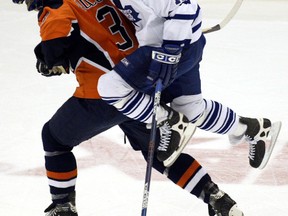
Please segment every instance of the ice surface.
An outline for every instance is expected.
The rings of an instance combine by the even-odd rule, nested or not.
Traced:
[[[245,144],[234,146],[229,145],[227,137],[198,131],[185,151],[192,154],[206,169],[217,183],[236,200],[246,216],[286,216],[288,211],[287,201],[288,187],[288,136],[287,132],[288,118],[288,83],[288,1],[246,0],[232,21],[223,30],[207,35],[207,44],[201,68],[203,82],[202,87],[204,97],[217,100],[227,105],[243,116],[268,117],[273,120],[280,120],[284,124],[270,162],[264,170],[254,170],[248,166],[248,148]],[[37,21],[37,13],[27,13],[25,6],[13,5],[11,0],[5,1],[1,0],[0,5],[0,127],[0,216],[39,216],[50,203],[49,189],[45,175],[43,154],[40,134],[42,126],[65,100],[73,94],[76,83],[73,75],[47,78],[36,73],[33,51],[34,47],[39,41]],[[131,150],[130,145],[123,145],[123,135],[116,127],[82,144],[73,150],[78,160],[79,172],[77,184],[77,207],[81,216],[131,216],[140,215],[141,209],[146,164],[139,153]],[[148,216],[207,216],[206,205],[174,185],[156,172],[153,172],[148,209]],[[204,25],[209,26],[219,22],[235,1],[225,0],[200,0],[204,11]]]

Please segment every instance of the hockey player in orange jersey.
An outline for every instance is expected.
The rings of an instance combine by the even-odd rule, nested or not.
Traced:
[[[39,24],[42,41],[35,49],[37,60],[37,71],[44,76],[54,76],[72,72],[75,73],[79,85],[76,89],[74,95],[63,104],[43,127],[42,132],[42,138],[45,155],[45,166],[52,198],[52,203],[45,211],[47,216],[78,216],[75,201],[75,185],[77,177],[77,163],[72,151],[75,146],[112,127],[118,125],[126,135],[133,149],[142,152],[144,158],[147,159],[147,155],[150,130],[146,129],[145,124],[127,118],[110,105],[100,99],[97,90],[97,80],[102,74],[106,73],[125,56],[133,52],[138,46],[132,28],[110,1],[60,0],[25,0],[28,10],[39,10]],[[154,157],[153,166],[159,172],[166,175],[168,179],[191,194],[204,201],[209,206],[209,215],[221,214],[223,216],[230,216],[229,211],[237,204],[226,193],[220,190],[205,170],[192,156],[182,153],[176,161],[167,169],[161,162]],[[16,3],[23,3],[23,0],[12,0]],[[160,136],[158,131],[157,136],[157,143],[159,143]],[[221,208],[229,203],[230,208]],[[173,195],[173,199],[177,204],[177,199]]]
[[[71,23],[76,22],[80,27],[81,36],[96,46],[100,51],[104,51],[104,55],[107,59],[103,59],[103,63],[107,62],[113,67],[115,63],[130,53],[138,47],[134,34],[132,34],[132,28],[126,28],[124,27],[132,24],[121,18],[121,13],[115,13],[115,9],[110,1],[96,1],[93,3],[84,0],[71,3],[64,4],[57,10],[46,6],[39,17],[40,34],[43,41],[48,41],[56,37],[60,37],[67,36],[71,30]],[[189,123],[186,117],[176,112],[167,107],[167,112],[173,114],[173,118],[179,119],[180,123],[177,121],[174,125],[182,124],[183,128],[177,127],[174,128],[169,119],[158,122],[160,126],[160,138],[161,151],[157,152],[158,159],[163,157],[164,164],[170,161],[174,161],[181,152],[189,140],[196,128]],[[97,81],[99,77],[91,76],[86,67],[82,67],[83,62],[88,63],[82,58],[81,61],[77,62],[79,68],[75,68],[76,66],[72,65],[80,85],[80,89],[75,92],[74,96],[81,96],[85,90],[85,98],[90,94],[94,95],[99,93],[95,88],[90,89]],[[170,122],[173,133],[169,130],[167,135],[167,128],[165,122]],[[49,56],[46,60],[48,67],[51,67]],[[100,68],[98,75],[102,75],[103,73]],[[115,43],[118,49],[112,52],[115,47]],[[83,45],[81,49],[88,49]],[[97,31],[97,35],[91,33]],[[82,54],[78,51],[77,55]],[[163,151],[163,145],[166,145]],[[85,72],[80,69],[84,68]],[[173,163],[169,162],[169,166]],[[64,19],[61,17],[67,17]]]

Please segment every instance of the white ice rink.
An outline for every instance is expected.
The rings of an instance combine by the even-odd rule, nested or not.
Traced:
[[[264,170],[254,170],[248,166],[248,146],[244,144],[233,146],[229,145],[227,137],[198,130],[185,151],[194,156],[207,170],[219,186],[236,200],[246,216],[288,216],[287,198],[288,194],[288,46],[288,0],[245,0],[235,17],[223,30],[207,35],[207,44],[202,65],[202,88],[204,97],[216,100],[230,107],[240,115],[258,117],[267,117],[275,121],[281,119],[283,126],[275,150],[269,163]],[[77,84],[73,75],[47,78],[38,74],[35,68],[34,47],[39,41],[37,21],[37,13],[28,13],[24,6],[14,5],[11,0],[0,0],[0,7],[0,212],[0,216],[44,216],[43,210],[50,204],[50,195],[44,168],[44,161],[40,135],[42,126],[54,113],[61,104],[72,95]],[[74,152],[78,160],[77,207],[80,216],[140,216],[146,164],[139,153],[131,150],[129,144],[123,145],[123,135],[116,127],[76,147]],[[207,206],[200,201],[171,183],[157,173],[153,171],[148,210],[148,216],[207,216]],[[233,5],[234,0],[200,0],[204,11],[204,26],[214,25],[221,20]]]

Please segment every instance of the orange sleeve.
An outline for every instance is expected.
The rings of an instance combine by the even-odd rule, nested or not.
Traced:
[[[77,20],[73,12],[70,7],[66,4],[63,4],[60,8],[56,9],[48,8],[50,7],[45,7],[44,10],[39,18],[38,23],[40,27],[40,35],[43,41],[49,40],[57,38],[65,37],[69,36],[71,31],[72,31],[72,22],[76,22]]]

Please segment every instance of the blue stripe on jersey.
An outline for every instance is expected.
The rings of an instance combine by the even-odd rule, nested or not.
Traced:
[[[111,105],[112,105],[118,102],[120,100],[118,99],[108,99],[107,97],[105,98],[103,97],[102,99]]]
[[[134,94],[119,110],[120,111],[126,115],[128,115],[132,113],[138,106],[144,98],[145,95],[138,93],[140,92],[133,91]]]
[[[198,4],[197,9],[195,15],[197,18],[199,16],[200,10],[201,9],[199,5]]]
[[[138,117],[137,115],[135,119],[139,121],[144,122],[148,119],[150,118],[153,113],[153,107],[154,103],[153,102],[153,98],[151,97],[144,110],[146,111],[141,111],[143,112],[138,115]]]
[[[192,32],[197,32],[195,31],[199,30],[200,26],[201,28],[202,22],[201,22],[192,28]]]
[[[113,105],[121,100],[126,97],[130,97],[129,95],[133,94],[133,91],[130,92],[126,95],[119,97],[104,97],[103,95],[102,99],[111,105]]]
[[[140,92],[132,91],[126,96],[128,96],[127,100],[124,105],[120,108],[117,109],[125,115],[136,120],[143,122],[150,118],[153,113],[153,97],[148,97],[148,101],[147,102],[147,97],[145,97],[146,95]],[[111,100],[106,98],[105,99],[106,103],[107,101],[111,106]],[[117,100],[115,104],[118,102],[125,97],[122,97]],[[137,116],[136,113],[140,113]],[[141,110],[141,112],[138,111]]]
[[[180,20],[193,20],[198,16],[195,14],[177,14],[172,17],[166,17],[166,20],[170,20],[174,19],[177,20],[175,19]]]

